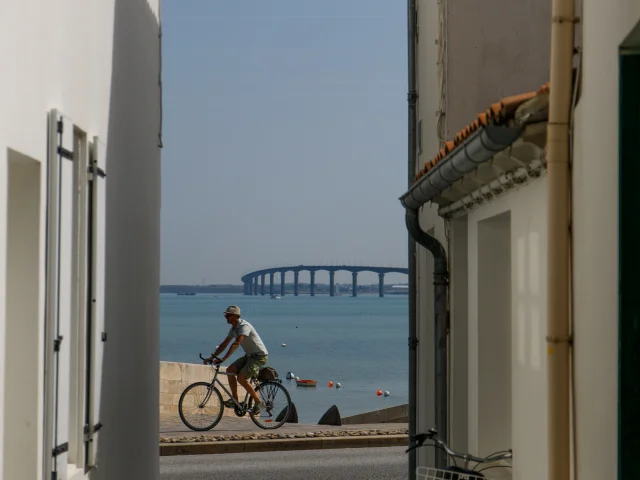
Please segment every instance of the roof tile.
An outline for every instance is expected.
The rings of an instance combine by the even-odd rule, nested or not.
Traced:
[[[458,132],[451,141],[447,141],[436,156],[425,162],[424,166],[416,175],[414,179],[414,183],[418,180],[434,167],[467,138],[481,127],[484,127],[491,124],[502,125],[509,123],[514,117],[516,111],[521,104],[539,95],[549,93],[550,83],[548,82],[536,91],[504,97],[498,102],[492,104],[487,110],[479,113],[476,119]]]

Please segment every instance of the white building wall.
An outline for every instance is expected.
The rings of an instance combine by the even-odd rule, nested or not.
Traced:
[[[469,445],[471,453],[486,455],[500,449],[514,448],[513,479],[545,479],[547,462],[546,431],[546,361],[544,337],[546,326],[546,176],[528,185],[510,193],[468,215],[469,356],[468,360],[469,416]],[[506,319],[510,321],[510,335],[508,339],[499,334],[505,330],[493,328],[483,328],[479,318],[482,307],[478,292],[482,289],[485,297],[492,296],[493,281],[483,285],[478,282],[486,279],[486,274],[499,267],[497,258],[486,258],[490,250],[479,251],[478,225],[490,219],[494,219],[506,212],[510,214],[509,244],[501,248],[510,248],[510,298],[491,298],[492,302],[510,304]],[[502,364],[488,365],[506,346],[511,352],[510,378],[487,378],[487,374],[506,368]],[[511,440],[508,444],[493,445],[493,438]],[[503,404],[506,396],[510,404],[510,420]],[[482,424],[486,416],[497,420],[492,424]],[[492,396],[497,400],[494,409],[489,402]],[[479,271],[479,263],[485,264],[484,272]],[[504,432],[505,425],[511,431]],[[499,251],[493,252],[501,258]]]
[[[158,478],[158,323],[160,150],[157,145],[160,120],[158,17],[159,0],[107,0],[102,2],[23,0],[4,4],[0,18],[0,57],[6,67],[0,83],[0,192],[0,314],[0,433],[0,480],[40,478],[51,456],[43,452],[43,409],[44,267],[46,204],[47,115],[55,107],[90,138],[97,135],[107,146],[108,163],[107,226],[107,333],[104,371],[99,460],[99,478]],[[19,226],[21,213],[40,216],[37,225],[40,256],[34,271],[22,277],[14,276],[25,271],[11,263],[6,255],[17,227],[26,232],[34,226]],[[25,413],[31,413],[30,420],[18,433],[18,423],[6,423],[9,392],[18,389],[19,372],[36,402],[27,402]],[[18,193],[11,194],[9,168],[14,159],[31,172],[12,174],[14,181],[38,182],[38,206],[26,201],[24,209],[11,210],[20,199]],[[19,463],[5,457],[14,438],[27,438],[30,447],[22,451],[25,470],[17,471]],[[30,285],[31,312],[16,294],[16,286],[27,280]],[[16,311],[25,316],[24,328],[10,321]],[[14,246],[12,253],[32,248],[29,244]],[[67,337],[62,345],[71,349],[76,348]],[[131,394],[136,398],[136,409],[130,409]],[[11,368],[17,362],[26,362],[19,369]],[[67,472],[61,472],[59,478],[67,478]]]
[[[573,273],[575,301],[575,343],[578,458],[577,470],[580,480],[592,480],[617,477],[618,322],[618,111],[619,99],[618,48],[640,19],[640,3],[636,0],[583,0],[583,73],[581,98],[575,113],[575,159],[573,167],[574,249],[575,265]]]

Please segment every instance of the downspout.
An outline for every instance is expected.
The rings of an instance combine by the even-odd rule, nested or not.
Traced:
[[[417,331],[417,320],[416,243],[430,251],[434,259],[434,319],[435,341],[434,357],[435,379],[435,424],[440,440],[447,442],[447,333],[448,307],[447,303],[448,271],[446,254],[443,245],[435,238],[420,228],[418,209],[406,208],[406,224],[409,235],[409,253],[408,257],[409,281],[409,438],[416,434],[417,422],[417,348],[418,344]],[[417,154],[416,143],[417,112],[416,107],[417,100],[416,77],[416,31],[417,19],[416,0],[408,0],[408,188],[412,186],[415,177]],[[409,460],[409,479],[415,479],[417,465],[416,450],[411,450]],[[447,463],[446,453],[438,449],[436,453],[436,468],[443,468]]]
[[[572,340],[570,334],[570,277],[569,258],[571,221],[569,159],[569,129],[572,99],[572,77],[575,12],[574,0],[552,0],[549,117],[547,135],[547,165],[548,189],[547,198],[548,232],[547,277],[548,313],[547,317],[548,389],[548,464],[549,480],[570,480],[570,360]]]
[[[418,344],[417,331],[417,303],[416,280],[416,243],[411,234],[408,234],[408,289],[409,311],[409,336],[408,340],[409,350],[408,368],[409,372],[408,424],[409,444],[417,432],[417,348]],[[416,0],[408,0],[407,13],[408,29],[408,188],[412,184],[416,168],[416,129],[417,125],[416,104],[417,100],[416,83],[416,60],[415,56],[417,16],[416,5]],[[417,448],[409,452],[408,470],[408,480],[415,480],[417,468]]]

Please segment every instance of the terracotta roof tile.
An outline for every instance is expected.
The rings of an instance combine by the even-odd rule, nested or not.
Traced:
[[[539,90],[502,98],[499,102],[493,103],[487,110],[479,113],[476,119],[458,132],[451,141],[447,141],[436,156],[425,162],[424,166],[415,176],[414,183],[418,180],[434,167],[469,136],[480,128],[492,124],[497,125],[506,124],[513,120],[516,111],[521,104],[537,96],[548,93],[550,85],[548,81]]]

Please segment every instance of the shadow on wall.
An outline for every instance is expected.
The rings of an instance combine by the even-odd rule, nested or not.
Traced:
[[[112,69],[107,145],[106,290],[105,328],[108,335],[104,351],[100,421],[104,424],[98,436],[98,467],[92,474],[91,479],[103,480],[121,478],[157,479],[159,475],[158,447],[159,417],[158,387],[159,379],[159,305],[160,163],[159,132],[161,114],[159,76],[160,63],[158,18],[147,0],[115,0]]]

